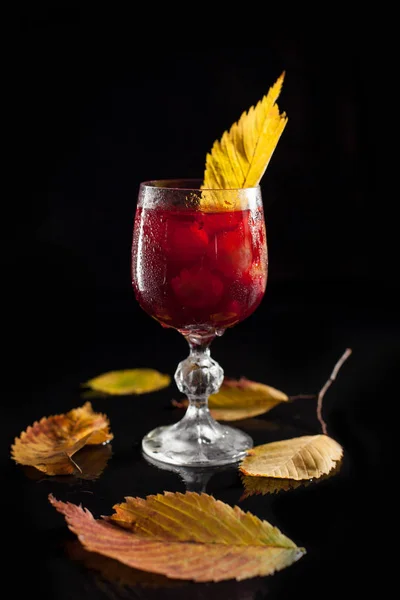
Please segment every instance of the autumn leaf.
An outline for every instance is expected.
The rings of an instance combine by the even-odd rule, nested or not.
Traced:
[[[149,368],[134,369],[111,371],[98,376],[86,382],[84,386],[98,392],[113,395],[144,394],[160,390],[166,387],[170,384],[171,380],[170,376]]]
[[[128,497],[124,503],[114,506],[115,514],[97,521],[88,510],[70,503],[60,502],[50,495],[49,500],[56,509],[64,515],[69,527],[76,535],[86,549],[118,560],[128,566],[165,575],[170,578],[200,581],[221,581],[227,579],[241,580],[256,576],[269,575],[290,565],[301,557],[306,552],[266,521],[262,521],[250,513],[246,513],[236,506],[232,507],[204,493],[200,494],[193,492],[179,493],[166,492],[153,496],[149,496],[145,499]]]
[[[238,420],[256,416],[267,412],[280,403],[289,401],[288,396],[282,392],[270,386],[243,378],[237,380],[225,378],[221,387],[218,393],[211,395],[209,399],[209,406],[213,416],[215,419],[229,421]]]
[[[330,472],[343,455],[343,448],[334,440],[326,435],[305,436],[279,441],[257,446],[248,451],[247,455],[238,466],[243,475],[262,477],[269,477],[298,480],[317,478]]]
[[[262,414],[270,410],[280,403],[289,401],[288,396],[282,392],[270,386],[243,378],[238,380],[225,378],[218,393],[214,394],[209,397],[208,405],[212,415],[216,420],[231,421],[244,419]],[[181,401],[173,401],[174,406],[181,408],[188,406],[188,400]]]
[[[276,82],[270,89],[267,95],[254,106],[242,114],[238,122],[232,125],[229,132],[225,131],[221,139],[214,142],[211,153],[207,153],[203,189],[236,189],[254,187],[258,185],[266,169],[287,122],[287,118],[285,113],[280,114],[276,101],[280,94],[285,74],[284,71]]]
[[[104,414],[94,412],[90,403],[86,402],[82,407],[73,409],[67,413],[43,418],[26,429],[15,441],[11,448],[11,456],[18,464],[32,466],[48,475],[72,474],[78,466],[71,457],[85,445],[103,444],[113,439],[113,435],[109,429],[109,420]]]

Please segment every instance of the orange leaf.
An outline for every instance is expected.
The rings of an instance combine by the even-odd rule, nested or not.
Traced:
[[[131,567],[161,574],[174,579],[187,579],[197,581],[221,581],[227,579],[241,580],[257,576],[269,575],[290,565],[301,557],[306,552],[269,523],[237,507],[232,507],[204,493],[200,494],[193,492],[179,493],[166,492],[153,496],[149,496],[145,499],[127,497],[125,503],[115,506],[116,514],[105,520],[96,520],[88,510],[70,503],[61,502],[49,495],[49,500],[56,509],[64,515],[69,527],[77,536],[86,549],[118,560]]]
[[[103,444],[113,439],[113,434],[109,430],[109,419],[104,415],[93,411],[90,402],[86,402],[82,407],[73,409],[67,413],[43,418],[26,429],[15,441],[11,448],[11,455],[15,462],[23,465],[32,466],[48,475],[72,474],[79,466],[70,458],[85,445]]]

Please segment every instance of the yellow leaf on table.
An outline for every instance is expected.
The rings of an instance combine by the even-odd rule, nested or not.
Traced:
[[[248,451],[247,455],[242,461],[239,466],[240,471],[245,475],[261,477],[271,477],[298,480],[317,478],[330,472],[343,455],[343,448],[334,440],[326,435],[304,436],[257,446]]]
[[[231,421],[240,420],[260,415],[266,413],[280,403],[289,401],[288,395],[270,386],[260,383],[252,381],[242,377],[240,380],[225,378],[218,392],[209,397],[208,406],[213,417],[217,420]],[[180,401],[173,401],[173,405],[179,408],[184,408],[188,406],[188,399]]]
[[[103,414],[94,412],[89,401],[81,407],[73,409],[67,413],[43,418],[26,429],[15,441],[11,448],[11,456],[19,464],[33,467],[49,475],[71,474],[78,467],[71,457],[85,445],[103,444],[113,439],[113,435],[110,431],[109,419]]]
[[[160,390],[166,387],[170,384],[171,380],[170,376],[149,368],[138,368],[134,369],[111,371],[98,376],[88,381],[84,385],[95,391],[112,395],[125,395],[134,394],[138,395],[152,392]]]
[[[252,514],[224,503],[205,493],[199,494],[193,492],[179,493],[165,492],[145,499],[127,497],[126,502],[115,506],[115,514],[109,518],[96,521],[89,511],[70,503],[60,502],[50,495],[49,500],[55,508],[65,516],[68,526],[77,536],[86,549],[118,560],[131,567],[165,575],[171,578],[205,582],[231,579],[242,580],[251,577],[269,575],[290,565],[301,557],[306,552],[269,523],[261,520]]]
[[[288,120],[285,113],[280,113],[276,101],[280,94],[285,74],[284,71],[276,82],[270,89],[267,95],[254,106],[242,114],[238,122],[234,123],[229,131],[225,131],[221,139],[214,142],[211,152],[207,154],[203,185],[204,193],[201,200],[202,207],[209,208],[218,201],[218,196],[206,190],[219,189],[240,189],[254,187],[258,185],[265,171]]]
[[[213,417],[217,420],[234,421],[256,416],[267,412],[280,403],[289,401],[288,395],[270,386],[243,378],[237,380],[225,378],[219,391],[209,397],[209,407]]]

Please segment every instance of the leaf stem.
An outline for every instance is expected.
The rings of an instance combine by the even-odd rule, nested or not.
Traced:
[[[66,455],[70,461],[79,472],[82,473],[82,470],[78,464],[74,461],[70,455],[66,453]]]
[[[325,394],[333,382],[335,380],[340,369],[344,363],[351,354],[353,349],[347,348],[344,353],[336,364],[329,378],[324,385],[318,394],[317,407],[317,417],[319,422],[320,422],[323,434],[327,435],[327,427],[325,422],[322,416],[322,404]]]

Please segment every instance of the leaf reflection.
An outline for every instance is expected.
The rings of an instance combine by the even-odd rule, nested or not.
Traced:
[[[120,586],[133,586],[152,587],[156,588],[161,587],[175,587],[183,585],[184,581],[170,579],[162,575],[155,573],[143,571],[125,565],[117,560],[92,552],[87,551],[78,540],[69,540],[66,544],[66,550],[69,557],[74,560],[82,563],[86,568],[100,573],[103,578]]]
[[[244,488],[244,492],[239,500],[241,501],[253,495],[264,495],[277,493],[283,491],[288,491],[296,489],[300,487],[305,487],[325,481],[338,474],[343,464],[343,460],[336,464],[335,468],[328,473],[317,478],[302,480],[287,479],[283,478],[264,477],[244,475],[241,474],[241,478]]]
[[[232,580],[215,583],[197,583],[188,581],[171,579],[159,574],[142,571],[127,566],[116,560],[86,550],[77,539],[65,542],[65,549],[68,557],[82,566],[92,577],[92,582],[98,590],[111,600],[126,600],[136,598],[142,598],[148,600],[157,600],[161,597],[165,600],[202,600],[220,600],[224,598],[231,600],[256,600],[260,593],[266,593],[268,588],[265,578],[258,577],[241,581]]]
[[[96,446],[86,446],[77,452],[74,456],[74,462],[77,466],[72,475],[48,476],[33,467],[24,467],[23,471],[28,478],[35,481],[40,482],[49,480],[64,483],[71,484],[81,480],[94,481],[100,477],[112,455],[112,448],[111,444],[107,444]]]

